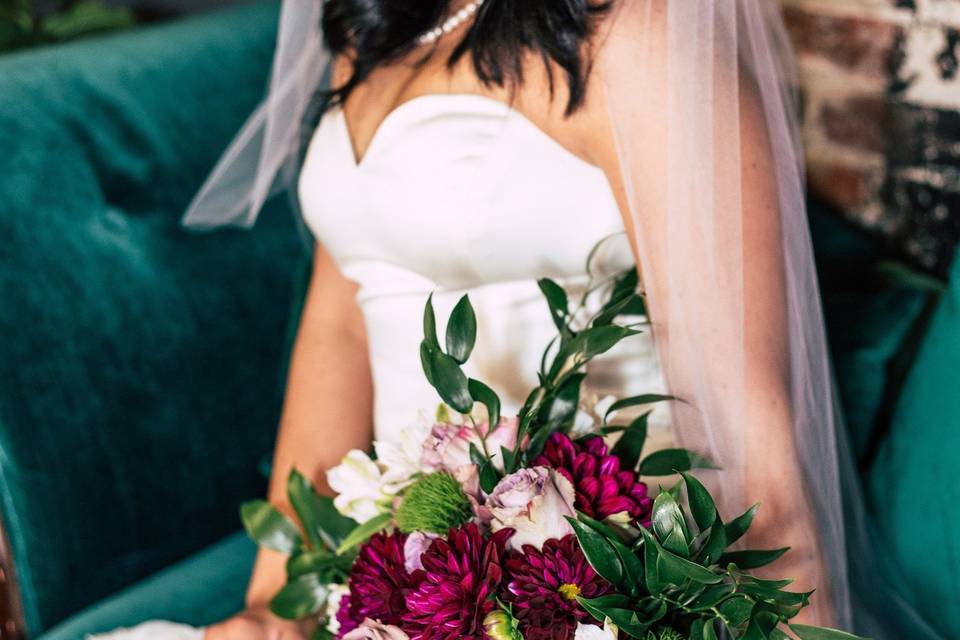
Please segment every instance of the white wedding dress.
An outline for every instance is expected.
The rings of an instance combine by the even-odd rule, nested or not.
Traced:
[[[500,393],[505,413],[517,410],[535,383],[542,352],[556,331],[536,280],[548,276],[573,291],[587,284],[587,255],[599,244],[590,271],[612,274],[633,265],[621,214],[604,173],[568,151],[519,112],[492,98],[467,93],[419,96],[399,106],[382,123],[363,158],[357,161],[344,114],[338,107],[325,113],[309,146],[298,185],[304,220],[348,278],[357,282],[368,337],[374,388],[376,439],[391,440],[420,416],[433,414],[440,399],[422,374],[419,354],[426,297],[432,293],[441,336],[448,313],[463,294],[468,293],[478,315],[478,344],[465,369]],[[585,395],[598,399],[610,394],[663,393],[664,385],[649,333],[629,339],[591,365]],[[202,631],[168,623],[156,622],[100,637],[115,640],[191,640],[202,637]],[[651,420],[652,446],[668,441],[668,411],[658,406]]]

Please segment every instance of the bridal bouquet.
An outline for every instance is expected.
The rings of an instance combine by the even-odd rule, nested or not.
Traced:
[[[301,474],[292,472],[287,487],[298,525],[263,501],[248,502],[240,509],[247,531],[258,544],[288,554],[287,583],[269,604],[274,614],[291,619],[313,618],[318,624],[314,638],[405,640],[488,638],[495,640],[663,640],[732,638],[812,640],[854,638],[847,633],[790,623],[812,595],[787,590],[790,580],[762,580],[749,572],[774,561],[788,550],[729,550],[748,530],[757,508],[724,522],[706,488],[689,472],[711,465],[704,457],[682,449],[661,450],[642,458],[649,412],[623,425],[615,417],[624,410],[673,400],[661,395],[644,395],[613,401],[599,415],[580,406],[586,363],[638,331],[635,325],[618,325],[618,319],[644,312],[635,270],[618,276],[604,293],[600,312],[586,315],[582,303],[572,310],[565,290],[549,279],[539,282],[559,334],[544,353],[536,386],[516,416],[502,416],[499,396],[484,382],[467,377],[462,369],[473,349],[478,324],[468,297],[462,298],[450,315],[442,345],[438,337],[432,301],[427,301],[420,354],[425,375],[442,400],[435,424],[410,428],[399,442],[375,444],[375,456],[353,450],[327,477],[338,494],[333,500],[319,495]],[[671,486],[652,491],[640,476],[677,477]]]

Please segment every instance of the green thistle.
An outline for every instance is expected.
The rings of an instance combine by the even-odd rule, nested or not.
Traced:
[[[451,528],[459,527],[469,521],[473,515],[471,505],[457,480],[448,473],[435,473],[422,477],[407,489],[406,494],[396,513],[396,522],[401,532],[410,533],[417,531],[444,534]]]

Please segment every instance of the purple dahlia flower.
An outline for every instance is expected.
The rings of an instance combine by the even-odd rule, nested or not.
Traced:
[[[539,552],[533,545],[524,545],[523,552],[510,552],[506,561],[507,587],[503,596],[504,601],[511,604],[521,632],[526,640],[573,640],[579,623],[600,625],[577,602],[576,597],[595,598],[608,593],[610,586],[591,568],[574,534],[558,539],[547,540]]]
[[[486,538],[482,536],[478,527],[472,523],[457,529],[451,529],[446,538],[437,538],[421,556],[425,576],[416,589],[409,592],[406,598],[407,613],[403,618],[402,629],[414,640],[452,640],[460,638],[481,639],[485,637],[483,623],[485,616],[496,607],[495,601],[503,576],[502,561],[507,540],[513,532],[509,529],[503,529]]]
[[[621,512],[627,512],[632,520],[638,521],[645,527],[649,527],[653,501],[648,495],[647,485],[639,480],[638,474],[632,470],[621,470],[619,458],[610,454],[602,438],[598,436],[575,442],[565,434],[557,432],[550,436],[541,455],[532,462],[534,466],[547,466],[555,469],[572,483],[576,492],[575,507],[588,516],[600,520]]]
[[[379,533],[374,535],[360,549],[349,576],[350,595],[344,597],[337,614],[339,625],[338,638],[357,628],[364,620],[369,618],[385,625],[401,625],[402,616],[407,612],[406,596],[424,577],[423,571],[408,572],[405,566],[404,549],[407,535],[397,531],[391,534]]]

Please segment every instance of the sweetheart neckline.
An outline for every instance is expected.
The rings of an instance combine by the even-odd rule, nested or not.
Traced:
[[[374,131],[362,156],[358,157],[353,134],[342,105],[335,107],[351,166],[356,171],[363,171],[371,154],[379,145],[379,140],[389,131],[393,121],[397,120],[419,103],[431,100],[473,100],[502,109],[505,116],[516,118],[540,134],[540,136],[562,152],[580,163],[585,167],[603,173],[601,167],[590,162],[573,152],[550,135],[523,113],[506,102],[482,94],[461,92],[459,93],[428,93],[415,96],[402,102],[388,112]]]

